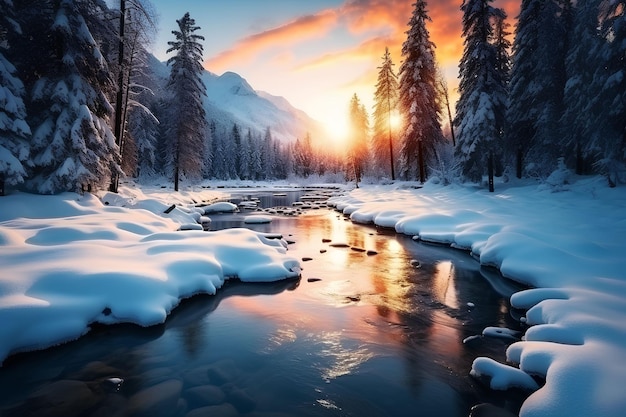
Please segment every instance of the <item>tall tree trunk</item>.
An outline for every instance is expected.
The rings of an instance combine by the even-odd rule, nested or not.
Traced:
[[[494,154],[490,153],[488,159],[488,178],[489,192],[494,192],[494,164],[493,155]]]
[[[391,110],[390,101],[388,97],[388,134],[389,144],[390,160],[391,176],[392,180],[395,180],[395,171],[394,167],[393,150],[392,131],[391,120]]]
[[[124,77],[124,34],[125,26],[126,4],[126,0],[120,0],[120,22],[118,48],[118,64],[119,68],[118,73],[118,87],[116,99],[116,104],[114,124],[114,133],[120,154],[120,163],[121,161],[122,137],[122,121],[123,117],[122,113],[123,101]],[[112,180],[110,186],[110,191],[117,193],[119,182],[119,173],[114,171]]]
[[[425,181],[425,171],[424,162],[423,149],[423,145],[421,140],[419,140],[418,143],[418,157],[420,182],[423,184]]]

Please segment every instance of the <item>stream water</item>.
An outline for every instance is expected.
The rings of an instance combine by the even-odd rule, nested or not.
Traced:
[[[77,341],[40,352],[24,354],[10,358],[0,370],[0,416],[417,416],[466,417],[475,404],[490,403],[516,414],[524,397],[522,393],[494,393],[468,375],[474,358],[484,355],[502,361],[509,340],[479,336],[463,344],[465,338],[480,334],[487,325],[517,329],[507,298],[516,288],[493,271],[481,269],[476,261],[464,252],[419,243],[393,232],[352,223],[335,211],[315,205],[294,215],[281,209],[269,224],[243,224],[248,212],[212,215],[211,230],[240,226],[282,235],[289,243],[288,254],[302,261],[302,279],[266,284],[229,282],[214,296],[197,296],[181,303],[164,324],[148,329],[127,325],[97,327]],[[271,193],[249,193],[233,195],[233,201],[255,199],[261,207],[290,206],[303,192]]]

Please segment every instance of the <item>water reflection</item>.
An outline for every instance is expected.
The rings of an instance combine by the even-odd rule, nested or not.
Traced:
[[[416,243],[412,239],[370,227],[354,225],[333,211],[316,209],[298,217],[276,216],[270,225],[244,225],[252,229],[281,234],[291,241],[289,255],[303,259],[303,279],[269,284],[229,283],[214,296],[199,296],[182,302],[163,325],[147,329],[130,326],[102,327],[76,342],[47,351],[14,357],[0,371],[0,415],[41,415],[61,400],[72,406],[62,410],[66,416],[121,415],[184,416],[191,412],[209,415],[374,416],[466,416],[472,404],[489,401],[516,411],[520,400],[481,389],[468,375],[472,360],[480,354],[504,360],[504,342],[479,340],[463,345],[462,340],[492,325],[514,327],[506,297],[491,289],[500,285],[497,277],[490,276],[491,285],[483,277],[477,263],[464,253]],[[242,225],[245,213],[213,216],[213,229]],[[125,382],[113,390],[107,380],[117,376]],[[68,394],[58,395],[61,386],[76,388]],[[347,247],[335,247],[332,243],[345,243]],[[470,301],[477,306],[471,310],[466,305]],[[410,261],[419,260],[419,269]]]
[[[437,262],[435,266],[435,273],[433,279],[433,293],[437,300],[449,307],[455,309],[459,308],[459,304],[456,296],[455,279],[454,275],[455,273],[454,267],[451,261],[446,260],[446,261]]]

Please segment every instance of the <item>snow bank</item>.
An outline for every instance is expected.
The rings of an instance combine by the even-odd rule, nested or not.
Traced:
[[[487,358],[476,358],[471,373],[475,376],[489,379],[493,389],[520,387],[538,389],[534,377],[545,380],[545,384],[526,400],[520,412],[520,416],[589,416],[618,417],[626,414],[626,398],[623,394],[623,383],[626,379],[626,234],[626,188],[607,188],[605,179],[572,177],[567,189],[561,192],[534,184],[502,187],[494,193],[472,187],[426,184],[422,189],[412,190],[398,186],[363,186],[345,196],[334,197],[328,202],[356,222],[371,223],[413,236],[417,239],[469,250],[481,264],[498,268],[504,276],[536,288],[512,294],[511,302],[514,307],[528,311],[523,320],[530,326],[522,340],[514,343],[507,349],[507,358],[513,366],[499,363]],[[502,329],[487,328],[484,333],[491,336],[502,335]]]
[[[69,193],[52,196],[42,196],[18,193],[2,198],[0,214],[0,331],[0,362],[14,352],[38,349],[77,338],[87,332],[91,323],[115,323],[128,322],[146,326],[162,323],[170,312],[182,299],[198,293],[214,294],[228,278],[238,278],[243,281],[272,281],[299,276],[299,262],[286,255],[286,242],[246,229],[233,229],[219,232],[177,231],[182,224],[193,224],[199,213],[195,206],[181,201],[170,202],[166,189],[149,197],[138,190],[123,187],[118,194],[104,194],[101,200],[94,196]],[[165,213],[173,204],[177,207]]]

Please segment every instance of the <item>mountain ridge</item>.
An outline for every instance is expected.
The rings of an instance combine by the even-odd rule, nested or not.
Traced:
[[[227,71],[220,75],[205,70],[202,75],[202,80],[206,87],[207,97],[203,100],[208,122],[213,121],[224,130],[229,131],[235,123],[243,133],[250,130],[257,135],[263,135],[269,127],[273,138],[285,144],[292,143],[308,134],[315,138],[322,139],[324,130],[321,123],[312,118],[304,111],[293,106],[285,97],[277,96],[267,92],[255,90],[244,77],[232,71]],[[164,81],[163,87],[169,75],[169,69],[166,63],[159,61],[155,56],[150,61],[150,66],[153,73]]]

